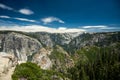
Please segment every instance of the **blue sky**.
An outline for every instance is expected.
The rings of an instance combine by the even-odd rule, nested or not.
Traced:
[[[104,31],[119,31],[120,29],[120,0],[0,0],[0,30],[8,30],[6,29],[13,30],[19,30],[25,30],[25,29],[29,31],[31,30],[34,31],[45,31],[48,29],[55,31],[55,32],[60,31],[66,32],[73,31],[73,32],[80,31],[99,32]]]

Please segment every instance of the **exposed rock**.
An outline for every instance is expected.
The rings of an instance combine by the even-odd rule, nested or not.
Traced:
[[[37,39],[41,42],[43,46],[47,47],[51,47],[52,48],[56,45],[63,45],[63,46],[67,44],[69,44],[69,42],[70,42],[76,37],[80,35],[82,33],[77,32],[73,33],[51,33],[41,32],[37,32],[35,33],[28,33],[28,35]]]
[[[59,45],[63,46],[70,43],[73,39],[81,34],[82,33],[76,32],[74,33],[55,33],[51,35],[51,38],[55,44],[55,45]]]
[[[51,61],[52,61],[53,66],[52,67],[53,70],[59,71],[65,73],[67,68],[73,67],[74,66],[74,62],[69,54],[61,47],[57,45],[53,51],[52,51],[50,56],[49,56]]]
[[[83,47],[88,46],[96,45],[97,46],[108,46],[115,42],[116,41],[120,41],[120,32],[109,32],[107,33],[87,33],[81,34],[77,37],[72,40],[67,46],[67,47],[69,51],[74,50],[74,51]]]
[[[40,66],[41,66],[42,69],[50,69],[52,67],[52,63],[48,56],[50,53],[50,51],[48,51],[44,48],[41,48],[38,53],[33,56],[33,58],[32,62],[36,63]]]
[[[48,47],[53,47],[53,45],[54,45],[52,40],[50,36],[52,34],[48,33],[36,33],[39,41],[45,46]]]
[[[9,32],[5,33],[0,33],[0,51],[7,52],[5,53],[11,54],[15,56],[15,58],[19,64],[22,63],[26,62],[28,59],[28,57],[30,57],[32,62],[37,63],[43,69],[49,69],[54,67],[54,69],[59,71],[64,72],[65,69],[70,67],[74,66],[74,62],[71,57],[70,54],[70,53],[73,54],[75,53],[71,51],[74,50],[74,51],[81,48],[82,47],[88,46],[95,45],[103,46],[108,45],[115,41],[120,41],[120,32],[106,33],[82,33],[84,34],[78,33],[47,33],[43,32],[31,33],[24,33],[12,32]],[[14,58],[8,57],[6,58],[12,59]],[[56,45],[60,45],[61,46],[56,46]],[[51,49],[48,49],[49,48]]]
[[[17,61],[17,60],[14,56],[13,54],[9,54],[2,52],[0,52],[0,80],[5,80],[5,76],[6,78],[7,80],[11,80],[11,77],[10,79],[12,72],[8,72],[11,71],[11,68],[12,70],[15,65],[16,67]],[[9,74],[10,74],[10,75],[9,76]],[[8,77],[6,77],[6,76],[7,76]]]
[[[0,40],[2,44],[1,47],[2,51],[10,54],[13,53],[14,53],[14,54],[17,58],[19,61],[27,61],[27,56],[32,55],[32,54],[37,52],[42,46],[40,42],[37,40],[30,37],[26,36],[22,34],[12,32],[8,34],[1,34],[0,36]]]

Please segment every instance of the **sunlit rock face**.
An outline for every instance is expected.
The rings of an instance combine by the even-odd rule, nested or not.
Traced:
[[[106,46],[113,45],[111,44],[120,40],[120,32],[104,32],[106,33],[102,32],[100,33],[85,33],[81,34],[72,40],[68,45],[68,49],[70,50],[75,49],[76,50],[86,46],[90,46],[94,45],[99,46]]]
[[[14,56],[17,57],[18,61],[27,61],[27,56],[32,55],[32,54],[37,52],[42,46],[40,42],[37,40],[22,34],[12,32],[8,34],[0,34],[1,47],[1,51],[11,54],[12,54],[16,55]]]
[[[65,45],[70,43],[73,39],[83,33],[78,32],[70,33],[53,33],[41,32],[37,32],[35,33],[29,33],[31,36],[37,39],[41,42],[43,46],[48,47],[54,47],[56,45]]]
[[[52,67],[52,63],[49,57],[48,58],[48,54],[49,56],[51,51],[46,50],[45,48],[41,48],[38,53],[33,56],[32,62],[36,63],[40,66],[41,66],[42,69],[50,69]]]
[[[7,73],[9,70],[10,69],[16,65],[17,63],[17,61],[15,57],[13,56],[15,55],[4,53],[6,52],[0,52],[0,75]]]
[[[9,59],[8,58],[4,58],[3,56],[4,55],[0,53],[0,74],[1,74],[5,71],[5,67],[7,70]]]
[[[37,33],[33,33],[33,34],[35,34],[36,37],[42,43],[43,46],[45,46],[45,47],[53,47],[54,46],[54,43],[53,40],[51,39],[51,33],[45,33],[45,32],[37,32]],[[32,33],[31,33],[32,34]]]

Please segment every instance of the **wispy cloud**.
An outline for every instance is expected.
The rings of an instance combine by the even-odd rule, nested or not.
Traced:
[[[20,9],[19,11],[21,14],[30,15],[34,13],[32,10],[28,9],[23,8],[25,9]]]
[[[53,28],[45,26],[37,25],[32,25],[28,26],[16,26],[10,27],[2,26],[1,25],[0,30],[10,30],[14,31],[12,30],[17,31],[31,32],[43,32],[56,33],[61,33],[74,32],[81,32],[81,33],[86,31],[84,29],[74,28],[64,28],[66,27]]]
[[[14,18],[14,19],[22,21],[33,22],[37,22],[34,20],[32,20],[24,18]]]
[[[46,26],[38,25],[11,25],[13,26],[6,25],[8,26],[4,25],[0,25],[0,30],[7,30],[16,31],[31,32],[42,32],[57,33],[64,33],[77,32],[81,33],[86,32],[103,32],[116,31],[120,31],[120,28],[118,27],[110,27],[106,26],[108,27],[103,27],[100,29],[96,28],[96,27],[93,29],[92,30],[89,26],[88,29],[85,25],[83,30],[83,28],[72,28],[62,27],[54,28]]]
[[[54,17],[46,17],[48,18],[44,18],[40,20],[45,24],[51,23],[55,21],[61,23],[66,23],[64,21],[58,18]]]
[[[13,12],[17,12],[25,15],[30,15],[35,13],[32,11],[32,10],[24,8],[24,9],[15,10],[15,9],[4,4],[1,4],[0,2],[0,8],[13,11]]]
[[[13,10],[14,9],[6,5],[0,3],[0,8],[9,10]]]
[[[11,18],[11,17],[3,15],[1,15],[0,18]]]
[[[100,29],[107,28],[107,26],[101,25],[97,26],[84,26],[81,28],[88,29]]]
[[[120,31],[120,28],[118,27],[116,27],[112,26],[114,27],[103,25],[99,25],[97,26],[84,26],[80,28],[87,30],[85,31],[90,32],[103,32],[116,31]]]
[[[30,19],[17,17],[12,17],[4,15],[0,16],[0,18],[2,18],[13,19],[21,21],[32,22],[37,23],[37,21],[36,20],[32,20]]]

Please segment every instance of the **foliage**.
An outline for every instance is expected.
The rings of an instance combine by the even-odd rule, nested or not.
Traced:
[[[62,47],[56,46],[51,53],[51,55],[49,55],[49,57],[53,62],[52,70],[55,70],[61,72],[62,74],[66,72],[67,68],[66,65],[67,55],[66,57],[65,53],[63,49],[59,49]]]
[[[61,52],[54,49],[49,57],[51,58],[49,59],[57,59],[61,61],[62,63],[64,61],[65,57],[65,55]]]
[[[12,76],[12,79],[15,80],[23,79],[32,80],[50,80],[53,78],[51,77],[55,75],[59,78],[63,78],[62,74],[59,73],[51,70],[45,70],[41,69],[38,65],[37,67],[37,64],[29,62],[25,63],[23,63],[19,65],[16,66],[14,73]]]
[[[76,54],[80,55],[79,56],[78,60],[76,64],[73,68],[68,69],[68,77],[72,79],[73,80],[119,80],[120,78],[120,51],[119,53],[120,47],[120,43],[117,43],[113,45],[108,47],[95,47],[97,46],[87,47],[83,48],[77,51]]]

